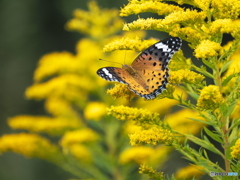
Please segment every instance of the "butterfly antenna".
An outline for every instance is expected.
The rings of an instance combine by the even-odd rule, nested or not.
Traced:
[[[123,66],[123,64],[116,62],[106,60],[99,58],[99,60],[109,62],[119,64],[122,66]]]

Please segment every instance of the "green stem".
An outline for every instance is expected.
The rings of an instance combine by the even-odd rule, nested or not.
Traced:
[[[224,142],[222,146],[223,146],[225,158],[224,156],[225,167],[225,171],[227,172],[230,172],[230,162],[227,157],[227,153],[229,148],[228,133],[228,117],[227,117],[223,115],[221,119],[220,120],[220,124],[219,124],[221,128],[221,132],[223,140],[223,142]],[[216,68],[214,71],[214,77],[215,83],[219,88],[220,92],[222,92],[222,83],[221,72],[220,68]]]

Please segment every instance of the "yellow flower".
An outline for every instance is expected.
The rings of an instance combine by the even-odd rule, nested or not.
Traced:
[[[194,0],[194,2],[196,5],[196,6],[205,11],[208,11],[210,7],[210,4],[212,0]]]
[[[214,110],[220,106],[223,102],[224,100],[222,95],[220,91],[218,86],[212,85],[211,85],[204,87],[201,91],[200,96],[197,102],[197,106],[199,109]]]
[[[210,33],[214,36],[216,33],[220,34],[227,33],[231,33],[235,30],[235,26],[232,20],[230,19],[218,19],[214,21],[213,21],[210,26],[209,29]]]
[[[100,118],[106,114],[106,105],[104,103],[96,102],[92,102],[88,103],[84,111],[84,115],[86,119],[91,120],[100,120]]]
[[[181,70],[175,71],[171,71],[170,78],[169,77],[169,82],[172,84],[178,84],[187,83],[196,85],[197,84],[202,84],[202,80],[203,81],[205,77],[202,75],[195,72],[191,71],[187,69],[183,69]]]
[[[203,171],[204,169],[202,167],[198,166],[189,165],[191,166],[187,166],[183,168],[182,168],[176,172],[175,177],[178,179],[187,179],[185,180],[190,179],[198,179],[205,174]]]
[[[195,10],[192,10],[186,9],[186,11],[177,11],[170,14],[163,19],[162,24],[163,25],[167,26],[169,25],[182,23],[185,24],[192,24],[196,25],[202,23],[202,22],[206,17],[206,13],[203,11],[199,12]]]
[[[89,150],[86,146],[79,144],[73,144],[67,148],[64,148],[64,153],[68,154],[69,152],[75,157],[83,163],[84,161],[84,163],[88,163],[92,161],[92,156]]]
[[[130,90],[129,89],[125,84],[114,84],[116,85],[112,88],[107,90],[107,94],[111,95],[114,99],[121,98],[119,97],[124,97],[129,100],[132,100],[130,99],[136,96],[137,95]]]
[[[34,134],[20,133],[21,134],[17,134],[5,135],[1,137],[0,138],[0,151],[1,153],[11,151],[9,152],[13,152],[21,154],[28,157],[36,157],[49,160],[51,161],[57,159],[54,159],[60,152],[57,146],[54,145],[46,139],[38,135]]]
[[[150,147],[139,146],[137,147],[132,147],[123,151],[120,155],[120,156],[119,160],[121,164],[126,164],[132,162],[139,164],[145,163],[149,161],[150,157],[154,154],[154,149]]]
[[[79,65],[77,64],[81,63],[74,57],[74,55],[68,52],[55,52],[43,56],[40,60],[38,66],[39,67],[35,70],[34,77],[35,82],[39,82],[40,81],[45,79],[43,78],[49,78],[47,77],[53,76],[57,74],[60,74],[72,72],[77,72]]]
[[[97,140],[98,138],[98,136],[93,130],[86,128],[82,129],[73,131],[68,131],[70,132],[65,133],[60,142],[61,146],[66,147],[71,146],[73,144],[85,143],[89,142],[93,142]]]
[[[42,132],[47,133],[53,135],[57,135],[62,134],[68,130],[75,129],[81,127],[81,123],[79,119],[72,119],[58,118],[54,118],[43,116],[39,116],[21,115],[23,116],[18,116],[8,119],[8,123],[11,128],[16,129],[22,129],[27,130],[31,132],[35,132],[42,133]]]
[[[175,37],[185,35],[186,39],[190,42],[194,42],[198,41],[197,42],[201,40],[206,39],[208,37],[207,34],[203,33],[197,29],[190,27],[182,27],[178,25],[175,25],[171,30],[169,33],[170,35]],[[190,46],[191,48],[191,45]]]
[[[67,101],[59,98],[53,97],[49,97],[51,98],[48,98],[45,105],[45,109],[50,113],[55,116],[60,116],[65,118],[74,119],[79,119],[80,121],[80,118],[76,111],[75,111]]]
[[[85,92],[84,94],[84,90],[87,91],[91,89],[93,85],[94,84],[88,83],[90,82],[87,77],[81,77],[77,75],[71,74],[66,74],[52,79],[46,82],[39,84],[35,84],[31,86],[25,91],[27,98],[42,99],[53,96],[60,96],[65,98],[69,100],[77,100],[83,99],[83,100],[87,98]]]
[[[124,24],[123,29],[123,30],[127,31],[132,30],[160,30],[160,28],[165,28],[161,25],[162,21],[161,19],[148,18],[146,19],[140,18],[135,21],[134,21],[131,23]]]
[[[116,10],[114,9],[100,9],[97,4],[96,1],[90,1],[88,4],[89,11],[80,10],[80,9],[74,11],[74,19],[70,20],[67,24],[66,27],[70,30],[75,30],[85,34],[94,38],[99,39],[110,36],[110,35],[114,34],[118,31],[119,31],[122,26],[123,21],[119,18],[118,13],[120,13]]]
[[[219,43],[214,42],[209,40],[203,40],[197,47],[195,50],[195,56],[198,58],[208,58],[213,56],[217,56],[219,52],[222,48]]]
[[[103,50],[104,52],[108,52],[116,50],[130,50],[141,51],[145,49],[151,45],[157,42],[157,40],[156,39],[152,39],[143,41],[139,38],[137,37],[133,38],[125,37],[118,40],[113,41],[110,43],[106,45],[105,45]]]
[[[240,137],[236,142],[234,146],[231,147],[231,151],[232,149],[231,154],[231,155],[233,158],[240,159]]]
[[[164,179],[163,172],[158,172],[151,167],[150,167],[145,164],[141,164],[140,168],[139,169],[139,173],[142,174],[147,174],[149,175],[149,179],[160,180]]]
[[[143,1],[140,3],[139,1],[131,0],[125,7],[121,9],[120,14],[120,16],[128,16],[132,14],[137,14],[145,12],[149,12],[156,13],[159,15],[166,15],[175,11],[183,11],[183,9],[177,6],[159,2],[155,1]]]
[[[170,144],[172,143],[174,139],[173,135],[169,130],[161,128],[162,127],[154,127],[144,130],[134,132],[136,133],[129,134],[130,139],[130,143],[133,147],[135,145],[147,144],[156,145],[161,143],[166,144]]]
[[[240,8],[240,4],[239,0],[212,0],[211,7],[212,7],[213,15],[214,19],[223,19],[227,18],[232,19],[237,19],[239,16]]]
[[[236,105],[232,114],[231,113],[231,118],[234,119],[239,119],[240,117],[240,101],[239,99]]]
[[[143,126],[144,125],[152,124],[158,121],[159,121],[159,114],[157,113],[153,113],[147,110],[143,109],[132,108],[121,105],[122,106],[111,106],[111,107],[107,109],[109,115],[112,115],[116,117],[117,119],[122,120],[134,120],[137,125],[139,125],[139,124]]]

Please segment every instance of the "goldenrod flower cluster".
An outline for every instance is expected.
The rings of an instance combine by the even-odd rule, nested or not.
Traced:
[[[191,71],[187,69],[180,69],[182,70],[175,71],[171,71],[171,75],[169,79],[169,82],[173,84],[180,84],[185,83],[197,85],[197,84],[201,84],[203,81],[205,77],[204,76],[193,71]]]
[[[144,12],[149,12],[156,13],[160,15],[167,15],[173,12],[174,11],[183,11],[183,9],[177,6],[173,5],[171,5],[163,3],[156,1],[145,1],[131,0],[128,5],[121,9],[120,14],[120,16],[128,16],[132,14],[138,14]]]
[[[160,180],[164,179],[163,172],[157,172],[156,170],[149,166],[145,164],[141,164],[141,166],[139,168],[139,173],[143,174],[147,174],[148,175],[150,179]]]
[[[109,115],[112,115],[116,117],[117,119],[122,120],[132,120],[136,122],[136,124],[140,125],[151,124],[155,123],[155,122],[159,121],[159,114],[157,113],[153,113],[145,109],[141,109],[128,107],[122,105],[120,106],[111,106],[111,107],[107,109]]]
[[[129,134],[130,140],[130,144],[133,146],[137,145],[146,144],[156,145],[161,143],[166,144],[170,144],[172,143],[174,139],[174,135],[168,130],[161,127],[154,127],[154,126],[148,129],[135,132],[136,133]]]
[[[219,53],[221,49],[221,48],[220,44],[209,40],[204,40],[196,47],[195,52],[195,56],[198,58],[209,58],[213,56],[217,56]]]
[[[134,147],[124,150],[121,154],[119,160],[121,164],[126,164],[132,162],[134,162],[138,164],[143,164],[141,163],[148,162],[151,158],[152,154],[155,152],[153,148],[149,147],[141,146],[136,146],[138,147]]]
[[[133,97],[136,96],[133,92],[129,90],[127,86],[124,84],[117,84],[112,88],[107,90],[107,94],[111,95],[114,99],[116,99],[120,97],[125,97],[125,98],[130,100],[132,96]]]
[[[186,179],[199,178],[205,174],[203,171],[203,167],[196,166],[190,165],[191,166],[187,166],[183,168],[182,168],[176,172],[175,177],[178,179]]]
[[[214,110],[220,106],[223,102],[224,100],[222,95],[218,86],[212,85],[211,85],[204,87],[201,91],[200,96],[197,102],[197,107],[200,109],[210,110]]]
[[[240,137],[236,142],[234,146],[232,147],[231,148],[232,152],[231,150],[231,155],[233,158],[240,159]]]
[[[20,133],[18,134],[5,135],[1,137],[0,138],[0,152],[10,151],[24,155],[28,157],[36,157],[49,160],[51,161],[55,161],[54,157],[58,157],[57,156],[60,152],[60,151],[57,146],[53,145],[50,141],[40,136],[35,134]]]
[[[86,11],[79,9],[75,10],[73,15],[76,17],[68,22],[66,27],[71,30],[75,30],[94,38],[99,39],[110,36],[111,35],[116,33],[122,27],[122,23],[123,23],[122,19],[118,17],[118,11],[115,9],[100,9],[95,1],[91,1],[90,3],[89,1],[89,10],[91,11]],[[97,26],[98,28],[95,27]]]

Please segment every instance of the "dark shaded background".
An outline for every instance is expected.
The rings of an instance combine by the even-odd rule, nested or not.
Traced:
[[[24,94],[25,89],[32,84],[33,73],[41,56],[54,51],[67,51],[74,52],[76,42],[83,36],[78,33],[65,31],[64,27],[65,23],[72,18],[72,11],[77,8],[86,9],[88,0],[0,0],[0,76],[0,135],[14,132],[7,125],[6,121],[8,117],[23,114],[44,114],[43,103],[25,99]],[[62,180],[74,177],[56,166],[39,159],[28,159],[20,155],[10,153],[6,153],[0,156],[0,180]],[[124,4],[127,4],[127,0],[120,0],[116,1],[108,0],[98,0],[98,4],[102,7],[107,8],[118,8]]]

